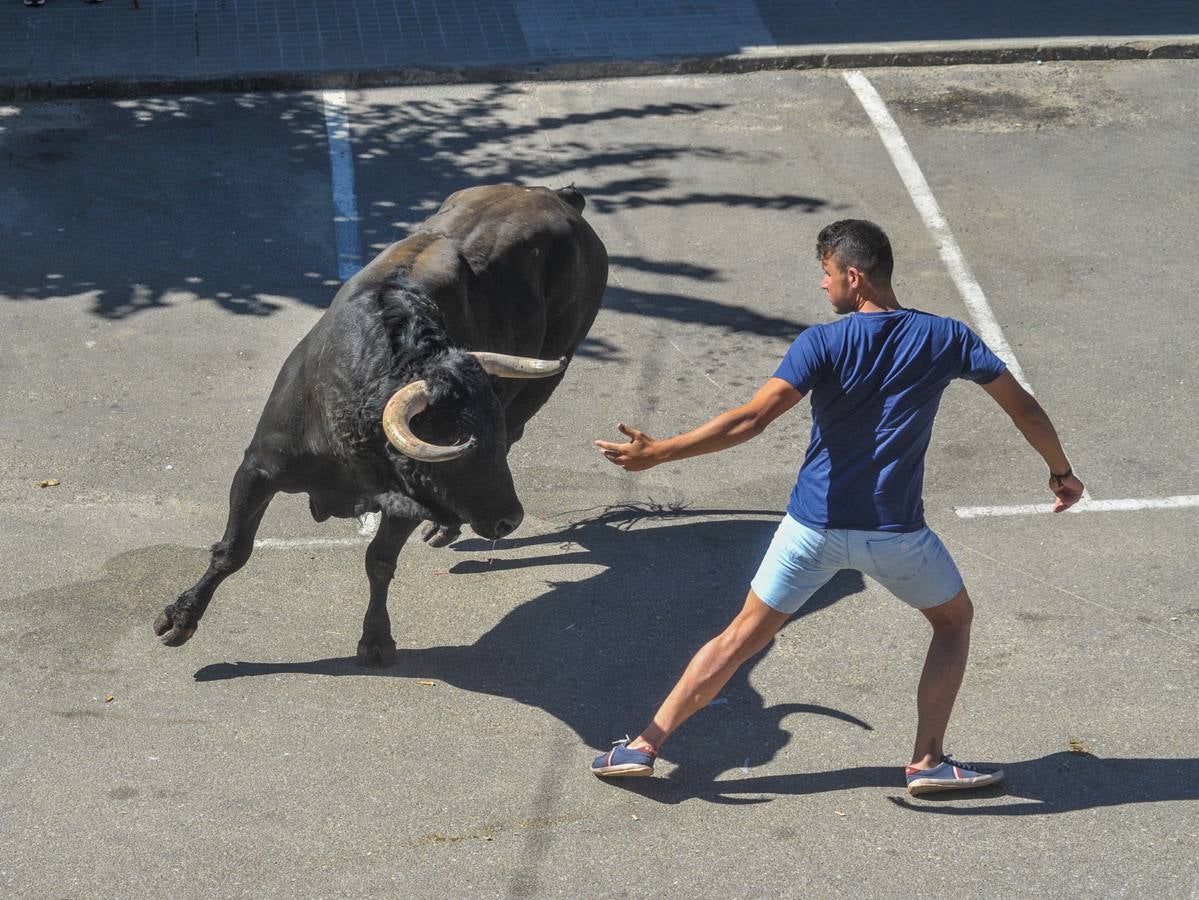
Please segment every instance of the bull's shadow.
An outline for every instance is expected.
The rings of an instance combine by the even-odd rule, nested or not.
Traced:
[[[713,511],[665,511],[629,507],[575,522],[559,532],[504,541],[509,548],[545,547],[545,555],[462,561],[452,566],[449,575],[574,563],[605,567],[600,574],[577,581],[553,582],[549,591],[511,611],[475,643],[404,650],[402,607],[396,617],[400,648],[395,665],[383,670],[361,669],[352,657],[279,664],[244,662],[209,665],[195,673],[198,681],[283,673],[430,678],[470,691],[505,697],[547,711],[571,727],[589,747],[607,747],[613,739],[635,732],[648,720],[695,650],[722,628],[741,606],[750,579],[782,513],[740,510],[720,519],[694,520]],[[697,726],[680,730],[663,756],[687,759],[687,771],[705,781],[736,767],[765,764],[790,740],[781,720],[794,712],[834,718],[849,728],[871,728],[850,713],[799,701],[768,705],[748,681],[759,655],[741,668],[713,705],[699,714]],[[865,588],[860,574],[843,570],[800,611],[808,616]],[[491,543],[474,540],[455,545],[461,550],[490,548]],[[706,739],[713,731],[737,737],[733,744]]]

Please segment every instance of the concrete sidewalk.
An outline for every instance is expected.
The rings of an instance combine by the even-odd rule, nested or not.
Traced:
[[[1055,3],[1015,0],[1001,4],[950,0],[615,0],[594,3],[583,0],[226,0],[113,0],[97,5],[71,0],[49,0],[42,8],[26,8],[16,0],[0,4],[0,99],[130,95],[159,91],[240,90],[583,77],[828,66],[913,65],[1043,59],[1199,57],[1199,5],[1189,0],[1064,0]]]

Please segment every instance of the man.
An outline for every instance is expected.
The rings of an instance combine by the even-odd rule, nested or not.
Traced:
[[[808,328],[796,339],[776,371],[748,403],[721,414],[693,430],[662,441],[620,423],[628,443],[594,442],[608,460],[629,471],[725,449],[759,435],[773,420],[810,394],[814,411],[810,441],[785,515],[752,583],[742,609],[725,630],[697,652],[651,722],[635,739],[622,741],[592,763],[591,771],[600,776],[646,776],[666,739],[691,716],[714,699],[740,665],[766,646],[784,622],[841,568],[855,568],[869,575],[928,618],[933,632],[917,694],[918,721],[913,755],[904,775],[911,794],[992,784],[1002,779],[1002,772],[987,772],[946,757],[942,743],[967,660],[973,606],[952,557],[923,519],[922,487],[924,458],[942,391],[956,377],[976,381],[999,404],[1048,466],[1055,513],[1069,508],[1084,494],[1047,415],[977,336],[961,322],[901,307],[891,285],[893,261],[889,239],[879,226],[863,220],[842,220],[825,227],[817,237],[817,253],[825,274],[821,285],[840,321]]]

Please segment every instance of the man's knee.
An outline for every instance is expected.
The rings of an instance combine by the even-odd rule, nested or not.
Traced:
[[[973,617],[973,606],[964,585],[959,592],[946,602],[937,606],[921,610],[936,632],[943,632],[960,631],[969,630]]]
[[[746,599],[745,605],[739,614],[718,638],[723,652],[741,661],[749,658],[766,646],[789,617],[787,614],[781,613],[768,606],[751,590]]]

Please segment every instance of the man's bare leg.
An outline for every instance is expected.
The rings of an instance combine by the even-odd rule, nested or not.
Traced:
[[[924,769],[938,765],[944,753],[943,741],[954,703],[964,675],[968,656],[973,608],[964,586],[955,596],[945,603],[922,611],[933,627],[933,633],[918,689],[918,725],[911,766]]]
[[[626,745],[632,749],[649,748],[656,752],[671,734],[693,715],[712,701],[742,664],[767,645],[790,615],[779,612],[766,605],[751,589],[741,611],[721,634],[711,640],[694,655],[682,675],[645,730]]]

